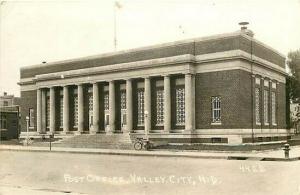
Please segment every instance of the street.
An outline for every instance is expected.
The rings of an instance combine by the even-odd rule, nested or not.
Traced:
[[[300,161],[288,162],[277,162],[230,160],[197,159],[187,158],[163,157],[152,157],[113,155],[80,154],[64,153],[0,151],[0,194],[103,194],[290,194],[300,194]]]

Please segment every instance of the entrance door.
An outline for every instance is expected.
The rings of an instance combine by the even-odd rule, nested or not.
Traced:
[[[92,87],[89,87],[88,92],[89,92],[88,97],[88,126],[89,130],[92,130],[93,120],[93,100]]]
[[[89,121],[88,122],[89,126],[89,130],[91,130],[93,125],[93,113],[91,112],[89,112]]]
[[[105,127],[105,131],[108,132],[109,130],[109,113],[106,112],[105,115],[105,122],[104,120],[105,124],[104,122]]]
[[[122,108],[121,113],[121,129],[123,133],[126,129],[126,123],[127,125],[126,118],[126,110],[123,110]]]

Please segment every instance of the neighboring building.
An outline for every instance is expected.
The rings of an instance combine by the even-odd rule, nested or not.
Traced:
[[[30,66],[21,68],[20,76],[22,116],[29,116],[30,136],[38,136],[51,132],[61,135],[67,135],[87,133],[93,134],[100,133],[110,134],[115,133],[131,134],[133,136],[143,136],[146,131],[150,139],[156,141],[163,141],[175,143],[223,143],[236,144],[263,141],[275,141],[288,139],[289,133],[286,128],[285,56],[253,38],[253,34],[250,30],[244,29],[237,32],[164,44],[76,59]],[[21,136],[26,136],[26,118],[22,117],[22,131]]]
[[[14,139],[18,138],[19,132],[19,108],[20,98],[16,97],[13,96],[15,95],[8,95],[5,91],[4,94],[0,96],[0,139]]]
[[[19,105],[20,103],[20,98],[18,97],[14,97],[14,95],[8,95],[7,92],[4,92],[3,95],[0,95],[0,107],[7,106],[12,106]]]
[[[300,132],[300,123],[299,125],[300,119],[300,107],[299,103],[293,102],[291,100],[290,107],[290,118],[292,126],[294,129],[294,133],[299,134]]]

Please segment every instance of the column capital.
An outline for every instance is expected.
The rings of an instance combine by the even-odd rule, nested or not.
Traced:
[[[184,74],[184,75],[189,76],[195,75],[195,73],[189,72],[185,73]]]
[[[163,74],[160,76],[165,77],[171,77],[171,74]]]

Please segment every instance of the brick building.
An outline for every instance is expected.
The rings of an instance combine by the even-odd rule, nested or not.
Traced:
[[[8,95],[5,91],[0,97],[0,141],[4,139],[13,139],[18,138],[19,132],[19,116],[20,106],[19,108],[20,98],[18,97],[14,97],[14,95]]]
[[[249,30],[244,29],[236,32],[213,36],[180,41],[135,49],[57,62],[40,64],[21,68],[20,77],[22,116],[30,116],[29,121],[31,136],[37,136],[51,132],[61,135],[86,134],[111,134],[122,133],[127,135],[142,136],[146,132],[151,140],[175,143],[223,143],[236,144],[263,141],[274,141],[286,139],[289,134],[286,128],[285,106],[285,57],[273,49],[253,38],[253,33]],[[22,117],[22,132],[26,131],[26,120]]]

